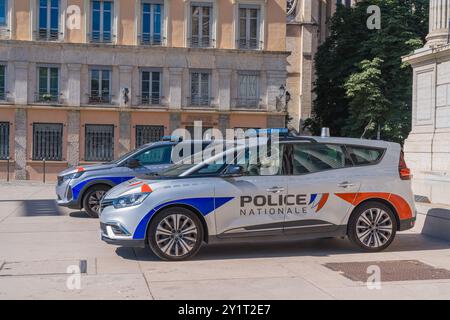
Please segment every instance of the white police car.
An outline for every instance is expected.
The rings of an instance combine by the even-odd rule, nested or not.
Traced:
[[[410,183],[410,173],[404,161],[400,145],[388,142],[341,138],[300,137],[287,135],[279,139],[272,152],[265,156],[255,155],[253,146],[240,144],[197,164],[180,163],[166,170],[159,175],[141,177],[121,184],[109,191],[101,202],[101,237],[107,243],[126,246],[149,247],[159,258],[167,260],[183,260],[197,253],[203,243],[284,239],[306,239],[348,236],[355,244],[367,251],[379,251],[389,247],[398,231],[408,230],[414,226],[416,215]],[[266,146],[268,141],[259,139],[258,147]],[[221,161],[232,157],[234,162]]]
[[[83,208],[90,217],[98,217],[98,212],[100,208],[100,200],[108,190],[121,183],[142,174],[153,172],[158,172],[167,168],[173,164],[173,149],[175,145],[182,144],[194,149],[198,146],[205,149],[212,141],[200,141],[190,140],[182,141],[182,139],[177,137],[163,137],[163,141],[146,144],[130,152],[115,160],[108,163],[89,165],[66,169],[59,174],[56,189],[57,201],[58,205],[75,209],[79,209]]]

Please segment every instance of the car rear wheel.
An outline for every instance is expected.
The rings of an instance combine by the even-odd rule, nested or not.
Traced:
[[[161,259],[169,261],[175,261],[184,260],[193,257],[199,250],[202,244],[204,231],[201,221],[196,214],[186,208],[178,207],[173,207],[164,210],[157,214],[152,220],[148,229],[148,241],[150,249]]]
[[[351,241],[366,251],[372,252],[376,252],[384,250],[391,244],[395,237],[397,229],[397,221],[393,212],[389,207],[382,203],[374,201],[370,201],[356,208],[350,219],[348,229],[348,234]]]
[[[98,185],[92,187],[88,189],[83,199],[83,207],[87,214],[92,218],[98,218],[100,209],[100,202],[103,197],[111,188],[105,185]]]

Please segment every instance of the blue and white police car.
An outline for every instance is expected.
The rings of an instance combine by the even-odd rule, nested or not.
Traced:
[[[100,201],[107,191],[113,187],[123,182],[145,173],[158,172],[167,168],[173,164],[173,148],[179,144],[185,145],[193,150],[198,147],[204,148],[212,142],[210,141],[182,141],[182,139],[177,137],[164,137],[163,141],[146,144],[112,162],[71,168],[63,171],[58,175],[56,190],[58,205],[68,207],[74,209],[84,209],[90,217],[98,217],[98,213],[100,206]],[[181,157],[184,155],[176,155]]]

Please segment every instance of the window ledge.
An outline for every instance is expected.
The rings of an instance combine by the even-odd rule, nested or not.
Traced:
[[[63,160],[60,161],[45,161],[46,165],[67,165],[69,161]],[[43,164],[43,161],[41,160],[27,160],[26,164]]]

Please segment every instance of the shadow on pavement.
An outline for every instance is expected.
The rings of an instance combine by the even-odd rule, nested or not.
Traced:
[[[213,260],[234,259],[257,258],[290,257],[300,257],[304,256],[323,257],[342,254],[358,254],[363,252],[353,245],[346,239],[320,239],[318,240],[307,240],[303,241],[247,243],[204,245],[196,256],[191,260]],[[420,234],[398,234],[396,239],[392,245],[384,252],[389,253],[396,252],[417,251],[438,250],[450,248],[450,242],[440,241],[429,238]],[[157,261],[160,260],[147,249],[138,248],[131,250],[128,248],[120,247],[115,250],[118,255],[125,259],[141,261]]]
[[[88,215],[85,211],[74,211],[76,212],[71,212],[69,215],[70,217],[75,218],[92,219],[94,219]]]
[[[33,217],[38,216],[61,216],[65,214],[57,204],[55,200],[22,200],[21,203],[21,208],[20,215],[25,216]]]

